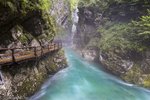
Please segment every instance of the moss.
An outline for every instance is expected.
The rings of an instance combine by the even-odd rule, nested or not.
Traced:
[[[12,12],[24,14],[27,14],[27,12],[35,10],[43,10],[46,11],[44,10],[48,11],[50,8],[51,4],[50,0],[31,0],[33,1],[29,0],[22,0],[18,1],[8,0],[0,0],[0,4],[4,5],[6,7],[10,8]]]
[[[144,80],[143,85],[144,87],[149,88],[150,88],[150,75],[147,75]]]
[[[33,95],[40,87],[42,83],[43,83],[46,78],[46,74],[42,73],[44,74],[40,73],[37,75],[30,76],[30,78],[28,78],[25,80],[24,80],[22,85],[17,87],[18,89],[17,93],[16,94],[16,95],[25,97]]]
[[[25,36],[24,34],[20,36],[19,39],[20,40],[22,44],[27,43],[28,39],[26,36],[26,34]]]
[[[126,74],[123,78],[125,80],[131,83],[137,84],[141,85],[142,83],[140,79],[141,77],[142,79],[142,70],[141,70],[139,65],[135,64]]]
[[[6,8],[5,9],[1,9],[1,13],[4,12],[8,12],[8,13],[10,17],[9,17],[5,17],[6,14],[4,15],[2,15],[2,19],[3,17],[4,16],[6,19],[2,22],[4,23],[0,23],[0,26],[5,26],[3,27],[5,28],[1,27],[3,30],[1,30],[5,32],[3,33],[7,33],[4,31],[5,29],[8,33],[8,30],[10,30],[10,28],[3,25],[6,25],[6,23],[12,27],[15,26],[19,26],[20,29],[27,32],[24,33],[27,33],[32,34],[29,30],[25,30],[25,29],[22,24],[23,24],[24,21],[28,21],[29,17],[34,17],[36,12],[37,15],[35,16],[39,16],[42,24],[41,26],[42,30],[43,30],[41,34],[46,34],[47,36],[41,38],[43,38],[47,40],[52,40],[54,37],[56,33],[55,17],[54,19],[49,13],[50,8],[51,10],[51,1],[49,0],[22,0],[18,1],[8,0],[0,0],[0,5],[2,5],[2,8]],[[23,36],[22,34],[19,38],[23,44],[24,43],[27,42],[28,38],[29,37],[25,34]],[[14,16],[15,14],[15,17],[11,17],[12,16]]]
[[[56,64],[54,63],[53,58],[50,58],[49,61],[51,61],[49,65],[50,70],[52,73],[57,71],[57,69],[58,69]]]
[[[79,0],[70,0],[70,4],[71,10],[72,11],[77,7]]]

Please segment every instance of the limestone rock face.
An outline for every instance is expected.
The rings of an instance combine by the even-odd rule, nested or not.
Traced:
[[[120,50],[116,48],[113,50],[102,50],[101,45],[105,46],[105,43],[100,43],[100,39],[101,39],[103,34],[98,31],[100,28],[105,22],[107,20],[117,23],[122,22],[128,22],[132,19],[137,19],[137,16],[142,16],[140,15],[144,13],[139,13],[140,8],[136,7],[139,5],[134,5],[137,10],[135,10],[131,9],[132,5],[123,4],[119,5],[113,5],[108,8],[105,12],[106,13],[102,13],[98,7],[98,6],[99,5],[95,6],[89,4],[89,6],[79,6],[79,21],[77,27],[77,32],[74,37],[74,42],[76,46],[76,49],[81,51],[81,55],[88,60],[93,61],[99,61],[99,63],[103,65],[105,69],[109,71],[111,73],[118,76],[124,80],[131,83],[137,84],[141,86],[148,87],[150,87],[150,60],[150,52],[148,51],[143,51],[142,54],[135,51],[124,50]],[[91,47],[96,47],[100,49],[88,49]],[[109,27],[109,24],[108,26],[106,25],[105,27]],[[101,32],[104,30],[102,28]],[[141,5],[138,6],[141,7]],[[108,41],[111,42],[111,41],[112,40]],[[106,46],[107,48],[107,43]]]
[[[26,62],[23,63],[10,66],[2,66],[1,69],[2,74],[3,78],[3,82],[4,83],[0,84],[0,98],[3,100],[7,100],[10,98],[26,99],[28,97],[34,94],[40,87],[46,79],[47,78],[50,76],[54,75],[55,73],[64,68],[68,66],[67,65],[66,60],[64,56],[64,52],[62,49],[61,51],[52,53],[50,53],[41,58],[36,58],[39,60],[35,60]]]
[[[44,30],[43,29],[44,27],[42,19],[39,17],[37,16],[39,15],[35,16],[31,18],[27,21],[26,20],[23,24],[24,28],[34,36],[38,36],[42,34]]]
[[[24,9],[24,7],[20,6],[20,1],[15,1],[5,0],[6,2],[8,1],[9,3],[5,5],[3,4],[3,0],[1,0],[0,3],[0,48],[18,48],[28,46],[40,46],[40,42],[43,45],[50,44],[48,43],[53,42],[55,36],[57,32],[56,32],[58,28],[63,28],[63,30],[69,30],[69,26],[70,22],[69,21],[70,11],[69,2],[65,0],[50,0],[51,4],[50,8],[46,11],[40,8],[41,9],[32,8],[32,7],[28,9]],[[40,86],[49,75],[53,75],[54,74],[61,69],[66,67],[66,61],[64,55],[64,53],[60,51],[61,52],[54,52],[44,56],[45,57],[35,59],[35,60],[27,62],[24,62],[20,64],[15,64],[11,66],[3,66],[0,70],[2,72],[4,83],[0,85],[0,99],[4,100],[8,100],[14,98],[12,97],[16,97],[15,100],[25,99],[25,97],[30,96],[37,90],[38,90]],[[32,1],[33,5],[31,6],[37,5],[37,1]],[[12,54],[11,53],[10,49],[4,53],[10,54]],[[28,0],[29,2],[33,0]],[[18,52],[18,50],[17,50],[14,52]],[[19,50],[22,51],[20,48]],[[42,0],[37,0],[40,1]]]
[[[100,33],[96,31],[98,27],[99,23],[100,25],[101,16],[100,18],[101,13],[100,12],[96,12],[94,7],[90,7],[88,8],[84,7],[82,8],[83,7],[79,8],[79,12],[78,17],[79,15],[79,21],[77,27],[77,32],[74,37],[74,42],[77,48],[85,48],[83,47],[89,43],[91,39],[95,37],[100,38]]]
[[[70,11],[69,2],[66,2],[66,0],[52,0],[52,5],[53,3],[52,8],[50,11],[50,13],[54,16],[55,16],[57,24],[64,27],[65,28],[69,28],[68,22],[68,18],[69,18],[71,12]]]
[[[51,0],[50,2],[52,3],[51,6],[48,11],[45,11],[41,9],[35,9],[34,6],[32,10],[29,10],[21,9],[18,5],[16,6],[13,5],[21,3],[19,1],[15,1],[15,3],[10,2],[14,8],[15,9],[10,9],[9,5],[5,6],[1,1],[0,4],[0,28],[1,26],[0,33],[1,37],[0,38],[0,46],[5,48],[9,45],[16,41],[20,41],[23,46],[27,46],[31,45],[30,42],[35,38],[40,40],[38,41],[52,42],[53,39],[56,34],[57,29],[61,28],[65,30],[69,30],[70,29],[69,24],[70,24],[69,20],[71,14],[70,13],[69,1],[63,0]],[[36,1],[35,4],[36,6]]]
[[[31,42],[31,46],[36,46],[34,47],[40,46],[40,43],[35,39],[34,38]]]
[[[82,55],[81,53],[82,57],[83,57],[88,60],[91,61],[93,61],[97,62],[99,58],[99,51],[97,49],[93,48],[89,49],[86,49],[82,50]]]

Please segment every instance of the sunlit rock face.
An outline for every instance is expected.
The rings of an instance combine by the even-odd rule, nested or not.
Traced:
[[[34,39],[39,39],[39,43],[41,41],[51,42],[56,34],[57,33],[59,33],[59,31],[66,30],[71,30],[71,22],[69,21],[71,17],[70,10],[69,2],[65,0],[52,0],[53,1],[50,1],[51,5],[48,11],[43,11],[38,9],[34,9],[30,11],[24,11],[24,13],[20,12],[22,11],[17,5],[16,8],[19,9],[15,12],[13,12],[13,10],[6,6],[5,6],[0,2],[1,7],[0,8],[0,28],[1,26],[0,33],[1,37],[0,38],[0,46],[2,47],[6,47],[13,42],[19,41],[23,44],[22,45],[28,46],[32,44],[29,43]],[[17,36],[19,31],[21,35],[16,37],[16,34]],[[20,3],[18,2],[16,1],[16,3]]]
[[[53,16],[55,17],[57,24],[64,27],[64,28],[68,28],[68,21],[71,11],[70,13],[70,9],[69,2],[68,2],[65,0],[52,0],[52,10],[51,8],[49,13]]]
[[[99,39],[100,35],[97,31],[96,31],[98,27],[97,27],[100,23],[101,17],[101,13],[97,12],[96,12],[94,7],[92,8],[93,7],[86,8],[84,7],[82,8],[83,7],[79,8],[79,14],[78,12],[79,17],[79,21],[77,27],[77,32],[74,37],[74,42],[77,46],[77,48],[83,48],[87,45],[85,44],[88,44],[91,38],[98,37]]]
[[[90,47],[86,49],[84,49],[82,50],[81,55],[82,57],[89,61],[99,62],[99,49],[95,47]]]

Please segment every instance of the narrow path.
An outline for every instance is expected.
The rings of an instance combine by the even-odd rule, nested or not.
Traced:
[[[17,63],[23,61],[30,60],[35,58],[40,57],[48,53],[58,50],[62,48],[62,44],[60,43],[54,43],[44,46],[32,47],[16,48],[8,48],[10,49],[6,48],[1,48],[0,51],[0,65],[10,65],[14,63]],[[9,51],[8,55],[7,53],[6,55],[6,51]]]

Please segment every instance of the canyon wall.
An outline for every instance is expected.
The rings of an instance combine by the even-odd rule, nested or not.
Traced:
[[[78,29],[78,31],[74,38],[74,42],[76,46],[76,48],[82,51],[82,56],[89,60],[93,60],[102,64],[106,70],[115,75],[120,77],[121,78],[125,81],[145,87],[149,88],[150,86],[150,70],[149,63],[150,65],[149,51],[149,47],[146,42],[141,42],[144,44],[140,44],[142,37],[139,38],[136,34],[131,34],[136,30],[133,26],[129,26],[132,24],[131,20],[139,20],[138,18],[147,14],[146,10],[150,8],[147,3],[141,2],[140,3],[131,1],[130,3],[123,2],[123,3],[112,2],[108,2],[104,1],[104,5],[103,6],[103,1],[94,1],[97,3],[92,3],[92,2],[87,4],[87,1],[82,0],[79,4],[79,21],[77,31]],[[129,29],[131,30],[133,31],[129,31]],[[138,42],[136,41],[139,40]]]
[[[33,1],[27,0],[16,1],[4,0],[6,1],[0,0],[0,48],[12,48],[34,46],[46,45],[52,42],[57,35],[59,35],[58,33],[62,32],[62,30],[68,32],[71,24],[70,19],[70,4],[68,1],[64,0],[44,0],[40,1],[40,0],[32,2]],[[0,69],[1,74],[0,81],[0,98],[4,100],[13,99],[25,99],[30,96],[34,94],[40,87],[45,80],[49,77],[50,77],[60,70],[66,67],[67,65],[63,49],[62,50],[56,51],[43,56],[39,58],[21,63],[16,63],[9,66],[4,66],[2,65]],[[12,53],[8,50],[9,51],[2,51],[1,49],[0,54],[8,54]],[[23,49],[20,50],[23,52]],[[3,57],[0,58],[1,60]]]

